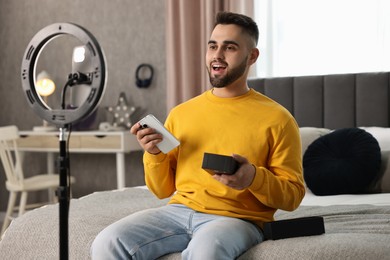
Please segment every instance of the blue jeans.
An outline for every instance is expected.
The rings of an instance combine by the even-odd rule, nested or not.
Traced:
[[[102,259],[106,260],[111,259],[144,259],[148,260],[155,259],[166,254],[177,252],[182,252],[182,259],[197,259],[201,260],[208,259],[235,259],[251,247],[263,241],[264,237],[260,230],[255,224],[241,219],[201,213],[193,210],[183,205],[173,204],[157,208],[149,209],[132,214],[114,223],[106,228],[98,234],[93,243],[91,249],[91,255],[94,260]]]

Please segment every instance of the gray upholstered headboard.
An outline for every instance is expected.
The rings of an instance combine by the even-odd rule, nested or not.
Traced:
[[[332,129],[349,127],[370,126],[390,127],[390,117],[389,113],[390,103],[390,76],[389,72],[373,72],[371,73],[343,74],[312,76],[281,77],[277,78],[253,78],[248,80],[249,87],[253,88],[278,102],[289,110],[296,119],[300,127],[322,127]]]

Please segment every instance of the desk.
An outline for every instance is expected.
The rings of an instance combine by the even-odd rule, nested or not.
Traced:
[[[68,145],[70,153],[116,153],[117,189],[125,188],[125,153],[133,151],[138,151],[142,150],[141,146],[138,143],[135,136],[128,131],[103,132],[103,131],[75,131],[71,133]],[[19,151],[26,152],[47,152],[47,162],[48,172],[51,173],[55,172],[54,165],[55,160],[54,155],[55,153],[59,153],[59,131],[51,132],[27,131],[19,131],[20,137],[17,142]]]

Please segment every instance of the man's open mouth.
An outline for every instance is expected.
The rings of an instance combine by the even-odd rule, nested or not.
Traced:
[[[221,71],[227,68],[225,67],[227,66],[220,64],[213,64],[212,67],[213,70],[216,71]]]

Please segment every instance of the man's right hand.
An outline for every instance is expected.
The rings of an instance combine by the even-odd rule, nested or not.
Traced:
[[[162,141],[163,136],[159,133],[155,131],[155,129],[147,127],[148,128],[144,128],[139,124],[141,123],[136,123],[131,127],[130,132],[131,134],[136,135],[137,139],[137,140],[143,149],[147,152],[151,154],[157,154],[161,152],[157,146],[155,145]]]

